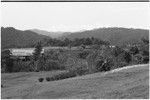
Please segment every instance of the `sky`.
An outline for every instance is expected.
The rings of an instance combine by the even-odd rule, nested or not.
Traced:
[[[1,12],[2,19],[1,17],[3,27],[13,27],[17,29],[23,30],[32,29],[38,29],[50,31],[69,31],[71,32],[83,30],[89,30],[94,28],[109,27],[117,27],[134,28],[149,29],[149,18],[148,20],[150,10],[149,8],[149,4],[145,2],[14,2],[6,3],[8,2],[3,2],[1,7],[2,14]]]

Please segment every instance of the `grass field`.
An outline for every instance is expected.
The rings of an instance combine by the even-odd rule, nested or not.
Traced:
[[[103,98],[107,99],[112,98],[110,99],[115,99],[126,98],[124,99],[132,98],[137,99],[135,98],[142,99],[148,99],[149,97],[149,65],[142,65],[144,66],[140,66],[126,69],[120,70],[119,71],[105,74],[103,73],[97,73],[83,76],[79,77],[71,78],[58,81],[47,82],[45,81],[41,83],[36,80],[40,77],[53,76],[51,75],[57,74],[63,72],[61,71],[41,72],[31,72],[27,73],[23,72],[8,74],[1,74],[2,83],[4,86],[1,90],[1,95],[2,99],[6,99],[11,98],[15,99],[16,98],[27,98],[31,99],[32,98],[37,99],[35,98],[46,99],[52,99],[61,98],[66,99],[64,98],[75,99],[86,99]]]

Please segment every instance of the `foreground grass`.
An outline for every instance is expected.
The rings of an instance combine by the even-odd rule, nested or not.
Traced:
[[[116,99],[123,98],[127,98],[125,99],[132,98],[144,98],[142,99],[149,98],[149,65],[143,65],[145,66],[140,66],[138,67],[120,70],[121,71],[106,74],[102,73],[97,73],[89,75],[87,75],[79,77],[71,78],[58,81],[47,82],[45,81],[41,83],[37,81],[38,76],[39,77],[44,77],[56,74],[61,72],[40,72],[34,73],[36,72],[26,73],[18,73],[6,74],[2,74],[2,83],[5,85],[1,92],[2,96],[2,98],[35,98],[33,99],[39,98],[43,99],[58,98],[66,98],[73,99],[84,98],[88,99],[93,98],[91,99],[98,98],[102,98],[109,99],[109,98],[113,99],[118,98]]]

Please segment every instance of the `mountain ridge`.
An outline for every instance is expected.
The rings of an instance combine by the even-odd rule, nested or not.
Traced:
[[[112,27],[110,28],[98,28],[90,30],[87,30],[75,32],[54,32],[52,37],[49,35],[45,35],[51,32],[41,30],[42,32],[46,32],[45,33],[35,32],[32,30],[24,30],[24,31],[16,29],[12,27],[5,27],[7,28],[1,27],[1,39],[2,49],[5,48],[23,47],[28,47],[33,46],[36,42],[41,41],[45,39],[47,39],[54,38],[54,37],[58,39],[62,39],[67,38],[72,40],[76,38],[82,38],[93,37],[110,42],[111,45],[120,45],[130,43],[134,43],[139,42],[144,36],[144,38],[148,38],[149,36],[149,30],[143,29],[125,28]],[[54,35],[55,33],[55,37]],[[57,33],[59,34],[56,34]]]
[[[91,30],[87,30],[82,32],[76,32],[60,38],[70,38],[68,39],[82,38],[93,37],[101,39],[107,41],[111,42],[112,45],[119,45],[125,43],[137,42],[138,41],[142,38],[145,37],[143,38],[148,38],[149,36],[149,30],[144,29],[140,29],[126,28],[120,28],[115,27],[111,28],[99,28]]]
[[[26,47],[30,46],[29,47],[34,45],[36,42],[41,41],[46,38],[48,39],[49,37],[42,35],[40,35],[36,33],[29,30],[22,31],[14,28],[12,27],[5,27],[7,28],[1,27],[1,46],[2,50],[4,48],[8,48],[21,47],[28,46]]]
[[[57,38],[63,35],[64,32],[58,32],[60,31],[56,32],[51,32],[43,30],[37,29],[33,29],[29,30],[39,34],[48,36],[52,38]]]

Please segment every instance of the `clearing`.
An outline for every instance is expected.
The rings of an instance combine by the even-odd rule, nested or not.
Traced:
[[[46,78],[44,77],[49,76],[60,73],[62,71],[41,72],[31,72],[27,73],[23,72],[15,73],[7,74],[9,73],[2,73],[1,79],[2,83],[4,86],[1,90],[1,97],[2,99],[6,99],[13,98],[13,99],[18,98],[22,99],[20,98],[27,99],[25,98],[32,99],[38,99],[36,98],[45,99],[54,99],[58,98],[65,99],[63,98],[76,99],[93,99],[97,98],[110,99],[108,98],[114,99],[118,99],[122,98],[127,99],[132,98],[137,99],[135,98],[142,99],[148,99],[149,97],[149,67],[148,63],[143,65],[138,65],[135,67],[124,69],[117,71],[105,72],[108,74],[101,73],[97,73],[83,76],[56,81],[47,82],[44,80],[45,81],[41,83],[36,80],[40,77]]]

